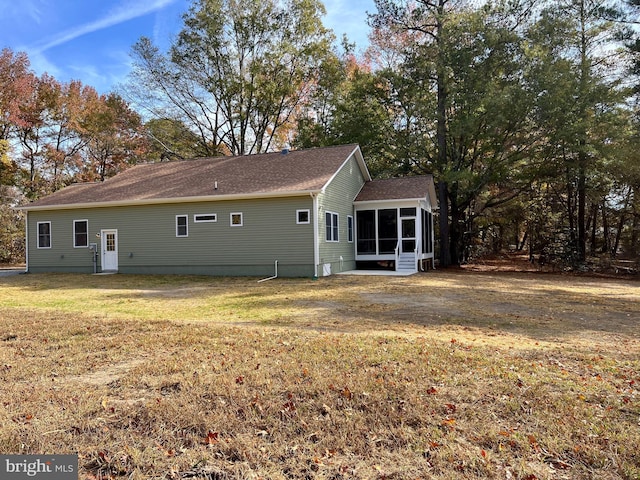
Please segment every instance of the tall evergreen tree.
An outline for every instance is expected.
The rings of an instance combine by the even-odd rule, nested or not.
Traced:
[[[400,75],[395,75],[392,91],[396,98],[395,104],[402,106],[403,119],[397,122],[399,136],[395,143],[407,146],[402,155],[413,162],[413,170],[434,172],[439,184],[440,230],[440,261],[443,266],[462,261],[468,241],[464,233],[473,230],[473,215],[489,204],[511,198],[519,187],[517,181],[518,166],[530,145],[528,122],[532,104],[532,98],[523,81],[520,23],[528,11],[523,4],[502,3],[473,9],[462,2],[450,0],[425,0],[412,3],[393,0],[377,0],[378,12],[373,19],[374,27],[401,33],[409,33],[414,42],[404,50]],[[490,185],[508,184],[509,175],[513,181],[511,191],[498,188],[491,190],[504,198],[485,199],[482,206],[477,202]]]

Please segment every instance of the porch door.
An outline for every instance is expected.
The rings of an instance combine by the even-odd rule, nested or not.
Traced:
[[[117,230],[102,230],[101,235],[102,259],[101,257],[102,271],[118,271],[118,258],[117,235]]]
[[[414,253],[416,246],[416,218],[414,217],[412,218],[401,218],[401,243],[400,241],[401,249],[401,253]]]

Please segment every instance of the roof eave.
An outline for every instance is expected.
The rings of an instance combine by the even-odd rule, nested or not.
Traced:
[[[248,194],[215,195],[201,196],[168,198],[160,198],[133,200],[112,201],[106,202],[92,202],[35,206],[27,205],[15,208],[19,210],[29,211],[65,210],[78,209],[116,207],[140,205],[150,205],[207,202],[259,199],[307,196],[321,193],[320,189],[309,190],[291,191]]]
[[[427,197],[407,198],[384,199],[374,200],[376,199],[368,200],[355,200],[353,204],[357,204],[361,205],[369,203],[373,203],[377,204],[382,203],[414,202],[426,201]]]

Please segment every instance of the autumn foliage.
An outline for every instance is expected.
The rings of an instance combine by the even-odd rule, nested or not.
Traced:
[[[120,96],[114,93],[101,95],[94,88],[77,81],[61,83],[47,73],[37,77],[30,69],[28,57],[23,52],[15,53],[6,47],[0,53],[0,221],[5,227],[0,233],[0,262],[14,262],[23,260],[23,229],[21,216],[10,208],[29,199],[33,200],[75,182],[101,181],[123,170],[143,157],[149,148],[141,119]]]
[[[37,76],[29,70],[29,60],[24,53],[15,54],[5,48],[0,56],[0,139],[8,141],[11,149],[8,155],[16,166],[16,175],[11,181],[29,198],[35,198],[58,189],[73,182],[101,180],[113,175],[137,160],[144,153],[145,145],[140,116],[132,110],[124,100],[116,94],[99,95],[93,87],[83,85],[79,80],[63,84],[47,74]]]

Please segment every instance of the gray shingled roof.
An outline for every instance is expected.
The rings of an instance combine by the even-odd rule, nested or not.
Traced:
[[[433,179],[432,175],[421,175],[423,176],[405,177],[375,180],[366,182],[362,189],[355,199],[356,202],[407,199],[423,199],[429,197],[432,205],[436,206],[436,196]]]
[[[181,161],[137,165],[103,182],[69,186],[23,207],[28,210],[34,208],[84,206],[105,204],[157,202],[164,200],[192,199],[206,197],[240,196],[280,195],[320,191],[355,151],[366,179],[368,174],[357,145],[340,146],[293,151],[231,157],[219,157]]]

